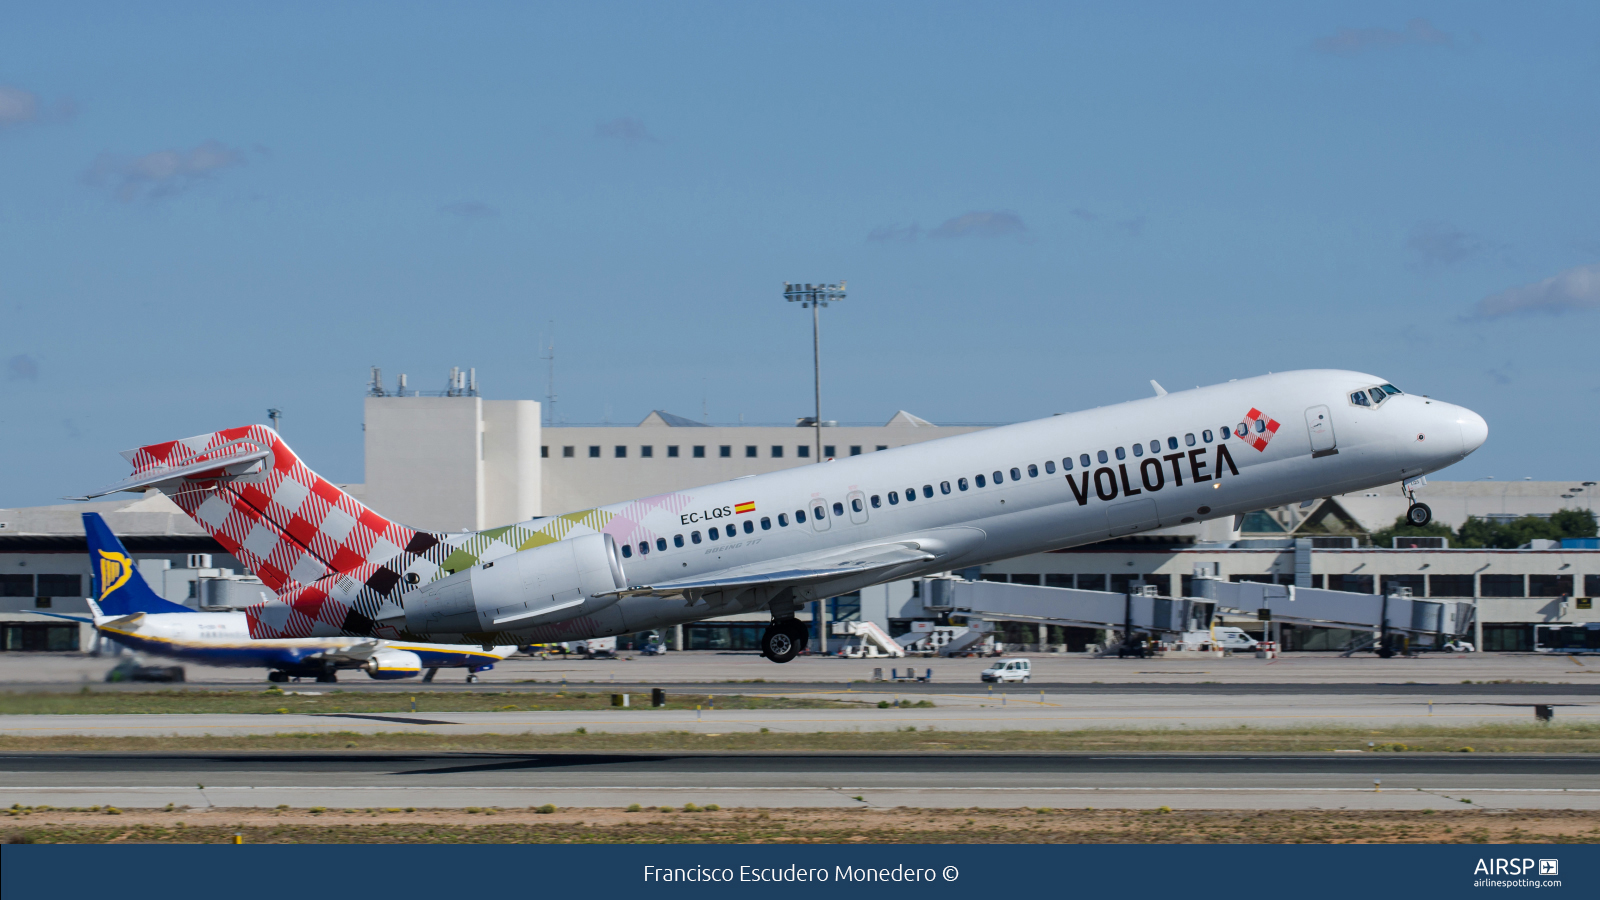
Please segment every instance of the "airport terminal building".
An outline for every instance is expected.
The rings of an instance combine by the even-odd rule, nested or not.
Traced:
[[[365,483],[340,486],[392,519],[430,530],[474,530],[818,462],[822,458],[859,455],[977,430],[979,425],[939,426],[901,410],[874,426],[714,426],[657,410],[633,426],[548,426],[534,401],[489,401],[465,389],[450,396],[392,396],[376,391],[365,399]],[[1600,630],[1590,598],[1600,593],[1600,549],[1592,539],[1501,550],[1453,548],[1437,537],[1404,548],[1366,546],[1365,536],[1396,521],[1408,504],[1397,484],[1323,499],[1306,507],[1281,508],[1009,560],[958,573],[968,579],[1119,592],[1147,584],[1166,596],[1189,596],[1194,572],[1204,568],[1226,580],[1263,582],[1373,594],[1404,590],[1415,596],[1475,600],[1477,645],[1484,650],[1533,650],[1537,626],[1563,623]],[[166,598],[200,608],[239,608],[258,601],[264,588],[174,504],[154,491],[100,502],[0,510],[0,652],[86,650],[93,631],[38,612],[86,612],[89,568],[80,514],[98,510],[134,554],[146,579]],[[1442,524],[1457,527],[1470,516],[1492,520],[1594,508],[1594,481],[1434,482],[1419,492]],[[809,614],[828,623],[867,619],[898,635],[917,621],[945,621],[949,612],[924,603],[921,583],[906,580],[827,600]],[[683,649],[754,651],[767,619],[751,615],[685,625],[667,638]],[[1087,629],[999,622],[1005,641],[1038,652],[1079,650],[1104,638]],[[1346,637],[1324,629],[1281,626],[1284,649],[1335,650]],[[1258,622],[1238,621],[1247,630],[1264,630]]]

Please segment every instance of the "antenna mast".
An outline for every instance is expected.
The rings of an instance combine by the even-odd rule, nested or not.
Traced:
[[[546,427],[554,426],[556,422],[555,411],[557,400],[554,384],[554,372],[555,352],[553,336],[553,320],[550,320],[550,334],[546,354],[540,357],[548,362],[547,389],[545,408]]]

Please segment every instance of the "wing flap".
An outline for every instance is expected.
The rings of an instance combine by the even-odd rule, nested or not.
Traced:
[[[842,558],[836,554],[832,558],[800,562],[793,559],[773,561],[772,568],[749,568],[733,569],[703,577],[670,581],[649,585],[636,585],[598,595],[626,597],[650,596],[673,597],[698,596],[708,592],[735,588],[765,585],[800,585],[863,572],[932,560],[936,555],[913,544],[894,544],[860,548]]]

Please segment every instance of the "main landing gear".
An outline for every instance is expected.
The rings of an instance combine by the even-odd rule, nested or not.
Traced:
[[[808,631],[806,625],[791,617],[774,621],[766,630],[761,639],[761,651],[763,656],[776,663],[785,663],[791,660],[808,645]]]

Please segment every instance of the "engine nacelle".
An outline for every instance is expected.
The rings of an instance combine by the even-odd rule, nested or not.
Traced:
[[[526,631],[540,625],[594,613],[616,603],[619,597],[595,597],[598,593],[627,587],[615,541],[609,534],[591,534],[526,550],[441,579],[403,596],[406,626],[412,634],[473,634]]]
[[[419,655],[414,652],[394,649],[381,649],[368,658],[363,667],[369,676],[375,679],[397,679],[417,676],[421,672],[422,664]]]

